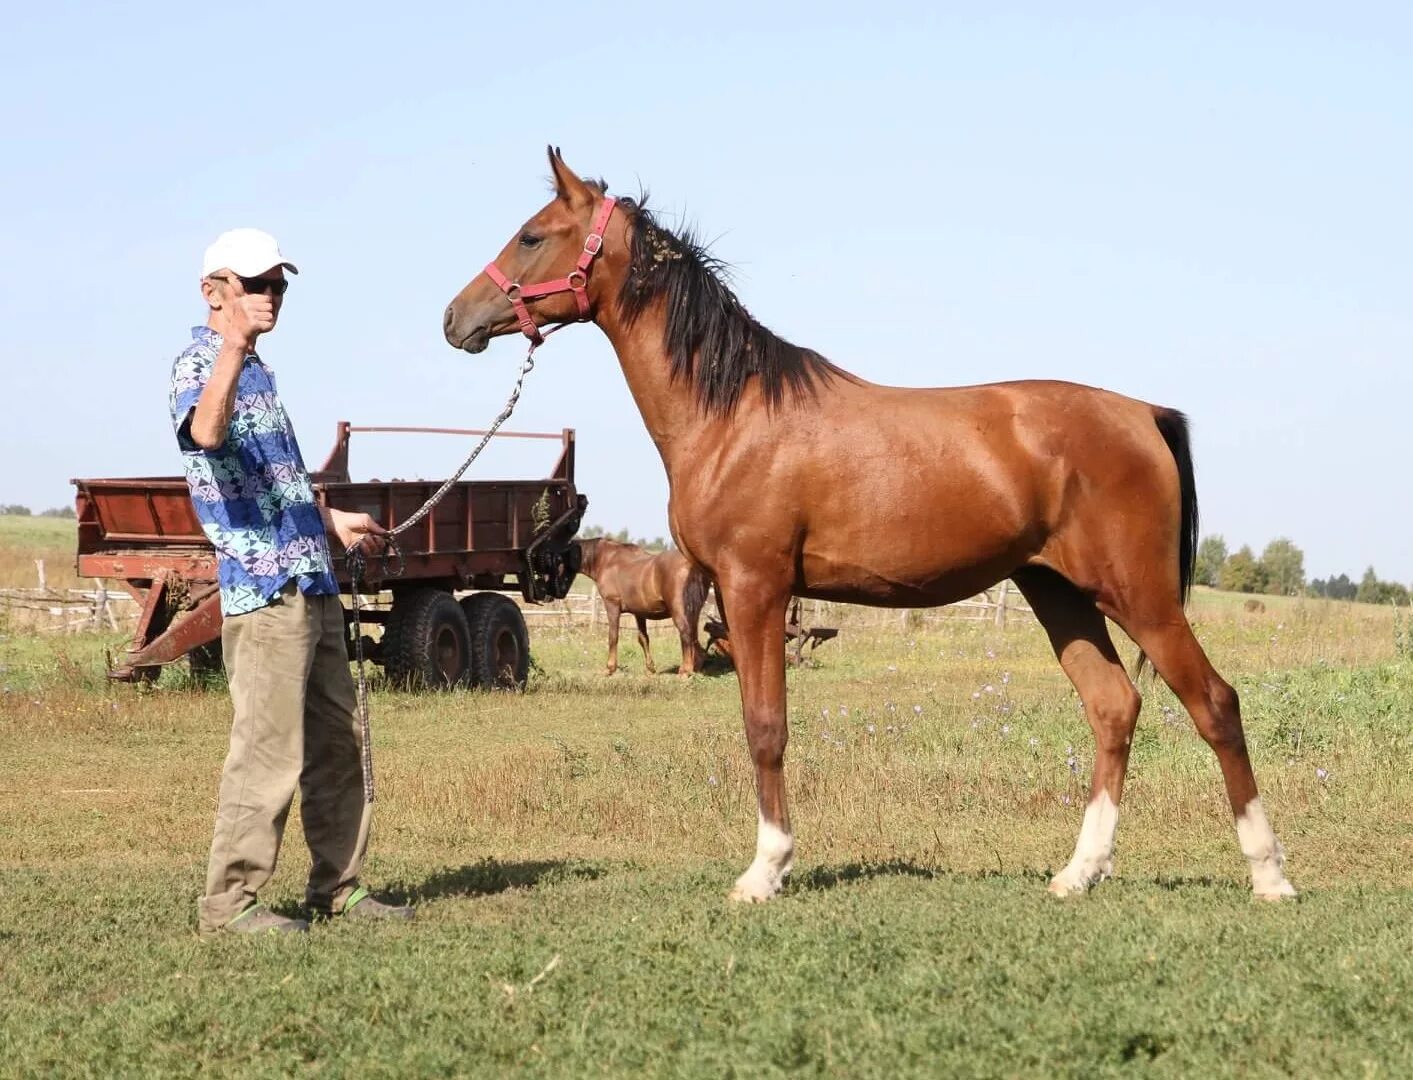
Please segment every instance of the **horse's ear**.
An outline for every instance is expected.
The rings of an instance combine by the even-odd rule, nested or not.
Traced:
[[[547,148],[558,197],[569,206],[576,208],[592,201],[593,196],[587,185],[565,163],[559,148],[551,146]]]

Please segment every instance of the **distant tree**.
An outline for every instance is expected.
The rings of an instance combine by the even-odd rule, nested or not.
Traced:
[[[75,508],[69,504],[65,506],[53,507],[45,510],[41,513],[41,517],[72,519],[76,517]]]
[[[1270,593],[1288,596],[1298,595],[1305,585],[1305,574],[1303,564],[1303,552],[1287,538],[1278,538],[1268,543],[1259,561],[1266,578],[1264,590]]]
[[[0,515],[7,516],[20,516],[27,517],[32,516],[32,511],[26,506],[19,504],[9,504],[5,505],[0,505]]]
[[[1378,578],[1373,567],[1369,567],[1360,582],[1355,598],[1358,602],[1378,604],[1393,604],[1406,605],[1410,602],[1409,589],[1400,583],[1383,581]]]
[[[621,543],[631,544],[649,551],[662,551],[672,546],[670,541],[659,536],[650,540],[644,537],[633,538],[626,526],[613,533],[601,525],[590,525],[582,528],[578,535],[582,539],[606,538]]]
[[[1357,592],[1357,586],[1346,574],[1342,573],[1338,577],[1332,578],[1328,581],[1328,595],[1333,599],[1353,600]]]
[[[1222,590],[1249,593],[1264,591],[1266,580],[1264,570],[1249,546],[1245,545],[1227,558],[1219,572],[1218,585]]]
[[[1346,574],[1326,579],[1313,579],[1308,582],[1305,590],[1307,595],[1315,597],[1334,599],[1352,599],[1358,587],[1351,583]]]
[[[1228,555],[1227,544],[1221,535],[1210,535],[1202,539],[1197,550],[1195,565],[1195,583],[1210,586],[1217,586],[1221,568]]]

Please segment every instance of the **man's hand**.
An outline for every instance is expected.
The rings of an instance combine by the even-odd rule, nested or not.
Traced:
[[[347,512],[332,508],[323,508],[323,514],[326,531],[334,535],[347,550],[357,546],[365,557],[380,555],[387,547],[382,538],[389,533],[386,529],[365,513]]]
[[[232,278],[229,283],[228,300],[224,307],[227,323],[226,337],[241,345],[246,353],[253,352],[258,336],[274,328],[276,317],[273,297],[268,292],[253,295],[245,293],[239,279]]]

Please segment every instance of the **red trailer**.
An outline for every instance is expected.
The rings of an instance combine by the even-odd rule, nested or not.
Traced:
[[[398,539],[405,563],[402,574],[365,583],[362,594],[391,590],[391,608],[363,608],[362,621],[383,624],[381,641],[364,640],[365,655],[381,664],[394,685],[431,687],[523,685],[529,665],[528,631],[518,605],[503,593],[517,591],[526,602],[537,603],[566,596],[578,570],[579,548],[573,541],[588,501],[574,486],[574,430],[556,433],[498,432],[496,437],[559,441],[559,458],[545,480],[479,480],[456,483],[429,515]],[[179,477],[75,479],[78,524],[77,565],[80,576],[118,579],[143,606],[134,639],[109,674],[117,680],[153,679],[161,666],[189,654],[194,671],[219,667],[221,617],[214,553],[195,516],[185,479]],[[344,510],[366,512],[389,528],[412,516],[441,485],[435,481],[350,482],[348,467],[350,436],[362,432],[430,433],[481,436],[485,432],[465,429],[354,426],[340,421],[336,443],[324,466],[312,475],[317,502]],[[349,573],[343,555],[335,555],[335,572],[344,591],[349,592]],[[366,574],[381,574],[380,560],[371,561]],[[476,590],[458,599],[456,591]]]

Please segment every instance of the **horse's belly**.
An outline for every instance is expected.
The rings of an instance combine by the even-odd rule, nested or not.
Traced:
[[[900,546],[898,537],[889,536],[874,547],[866,546],[845,556],[836,551],[804,549],[796,594],[816,599],[893,607],[924,607],[952,603],[977,594],[1008,575],[1023,560],[1022,545],[1016,538],[998,538],[964,552],[944,543],[920,544],[914,547]]]

